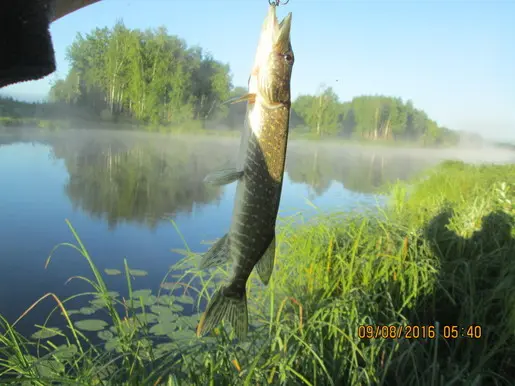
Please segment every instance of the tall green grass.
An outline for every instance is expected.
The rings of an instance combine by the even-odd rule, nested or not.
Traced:
[[[89,297],[90,306],[72,311],[67,305],[75,299],[61,300],[51,293],[36,302],[53,300],[66,328],[57,329],[46,322],[33,337],[24,337],[16,332],[16,324],[1,320],[0,353],[0,384],[145,385],[511,385],[515,383],[515,188],[514,184],[515,166],[472,166],[449,161],[409,185],[399,183],[391,189],[391,203],[374,216],[361,217],[343,213],[321,216],[298,226],[295,218],[281,218],[278,225],[276,266],[269,287],[263,287],[253,274],[248,286],[251,329],[248,340],[238,343],[228,325],[223,325],[207,337],[199,339],[193,334],[200,314],[186,315],[181,312],[189,304],[202,311],[218,280],[226,277],[228,267],[200,273],[195,267],[199,256],[185,244],[180,262],[171,268],[157,291],[133,290],[136,273],[127,265],[109,273],[123,273],[127,280],[127,294],[111,293],[74,228],[68,223],[77,243],[63,245],[77,250],[79,256],[87,260],[92,272],[91,278],[79,277],[91,285],[91,292],[76,297]],[[359,326],[404,326],[434,326],[435,335],[416,339],[398,338],[361,338]],[[481,325],[481,338],[443,337],[449,326],[465,327],[470,325]]]

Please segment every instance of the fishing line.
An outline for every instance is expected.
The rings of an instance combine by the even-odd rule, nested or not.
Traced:
[[[270,6],[271,5],[275,5],[277,8],[280,5],[286,5],[288,4],[290,0],[268,0]]]

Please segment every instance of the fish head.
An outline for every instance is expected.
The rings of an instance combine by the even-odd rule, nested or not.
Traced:
[[[254,93],[268,104],[274,105],[279,104],[290,104],[290,83],[294,59],[294,55],[291,44],[290,35],[292,14],[290,13],[279,23],[276,14],[276,5],[271,5],[267,15],[263,24],[253,69],[249,82],[249,92]]]

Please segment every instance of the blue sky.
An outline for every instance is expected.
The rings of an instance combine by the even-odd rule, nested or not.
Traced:
[[[385,94],[410,99],[439,123],[454,129],[478,132],[490,138],[515,140],[515,1],[417,1],[383,1],[291,0],[288,5],[279,7],[278,13],[281,18],[288,12],[293,12],[292,43],[296,58],[292,81],[293,95],[316,92],[320,82],[332,86],[343,101],[362,94]],[[212,53],[216,59],[230,64],[235,85],[246,85],[260,29],[268,4],[267,0],[104,0],[58,20],[51,27],[56,52],[58,72],[44,79],[3,88],[0,93],[31,101],[45,97],[49,89],[50,80],[66,74],[68,67],[64,51],[72,42],[78,32],[87,33],[96,27],[112,26],[120,18],[128,28],[153,28],[164,25],[170,33],[185,39],[191,45],[197,44]]]

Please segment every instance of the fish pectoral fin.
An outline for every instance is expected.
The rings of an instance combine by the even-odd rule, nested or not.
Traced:
[[[256,95],[255,93],[251,93],[241,96],[232,98],[222,103],[222,105],[229,104],[234,104],[242,102],[247,101],[250,103],[255,103]]]
[[[241,340],[245,339],[248,329],[248,318],[246,292],[245,289],[241,296],[237,297],[228,296],[224,295],[225,287],[221,287],[214,293],[206,309],[199,322],[197,329],[197,336],[200,337],[206,334],[216,326],[225,318],[230,322],[237,337]]]
[[[229,252],[229,244],[228,233],[220,239],[215,243],[214,243],[208,251],[202,255],[199,265],[199,269],[205,269],[213,267],[218,266],[228,261],[230,255]]]
[[[266,251],[256,265],[256,270],[261,280],[264,285],[268,285],[271,275],[273,271],[275,259],[275,248],[276,244],[275,239],[275,234]]]
[[[231,168],[229,169],[225,169],[213,172],[209,174],[204,178],[204,182],[212,185],[219,186],[226,185],[238,180],[243,176],[244,172],[235,168]]]

